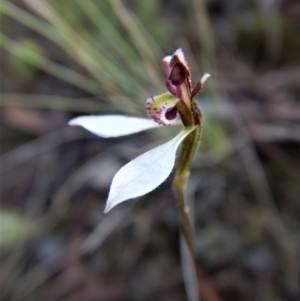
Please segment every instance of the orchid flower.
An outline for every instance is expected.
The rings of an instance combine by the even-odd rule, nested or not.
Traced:
[[[194,99],[195,95],[200,91],[205,81],[210,75],[206,72],[192,91],[190,72],[182,50],[178,49],[172,56],[168,56],[163,59],[163,66],[167,76],[166,85],[168,92],[157,96],[153,96],[147,99],[146,104],[146,110],[151,119],[116,115],[98,116],[80,116],[69,121],[69,125],[76,126],[81,126],[94,134],[104,138],[117,137],[137,133],[149,129],[178,124],[183,124],[183,129],[174,138],[167,142],[150,150],[134,159],[120,169],[113,178],[106,206],[104,212],[106,213],[114,207],[122,202],[144,195],[158,187],[161,183],[165,181],[172,171],[175,161],[176,151],[180,144],[185,141],[180,158],[179,159],[177,173],[181,176],[176,179],[181,183],[185,184],[188,174],[190,165],[200,136],[201,124],[201,113]]]

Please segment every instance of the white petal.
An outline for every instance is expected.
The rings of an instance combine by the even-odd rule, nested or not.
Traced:
[[[113,179],[111,186],[110,191],[105,210],[105,214],[121,202],[144,195],[153,190],[166,180],[166,179],[170,174],[174,166],[176,150],[185,137],[194,129],[190,128],[181,131],[175,138],[139,156],[121,168]]]
[[[171,55],[164,57],[162,61],[163,66],[166,74],[168,78],[171,69],[170,64],[172,57]]]
[[[105,115],[101,116],[81,116],[70,120],[68,124],[74,126],[81,126],[93,133],[101,137],[107,138],[110,137],[117,137],[137,133],[142,131],[161,126],[157,124],[157,123],[150,119],[117,115]]]
[[[211,76],[210,74],[206,72],[206,74],[205,72],[201,79],[200,82],[201,80],[202,86],[206,80]]]
[[[177,49],[173,55],[173,56],[177,56],[178,58],[181,62],[181,63],[185,65],[186,69],[188,69],[189,71],[188,65],[183,52],[181,48],[180,48],[178,49]]]
[[[169,56],[166,56],[163,58],[163,62],[165,62],[169,64],[172,58],[172,56],[171,55],[167,55]]]

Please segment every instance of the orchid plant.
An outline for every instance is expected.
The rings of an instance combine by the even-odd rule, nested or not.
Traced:
[[[200,139],[202,114],[194,98],[210,75],[206,72],[193,89],[191,85],[191,75],[182,50],[178,49],[172,56],[166,56],[162,61],[167,78],[166,85],[168,92],[148,98],[146,102],[146,110],[151,119],[116,115],[100,116],[80,116],[69,121],[69,125],[80,126],[97,135],[104,138],[115,137],[132,134],[153,128],[179,124],[184,127],[179,134],[169,141],[139,156],[121,168],[113,178],[106,206],[104,212],[108,212],[114,207],[122,202],[144,195],[153,190],[166,180],[174,166],[177,148],[183,143],[180,155],[177,161],[176,170],[173,186],[179,209],[182,232],[194,261],[195,255],[192,236],[183,194],[189,175],[190,166]]]
[[[153,96],[147,99],[146,104],[146,110],[151,119],[117,115],[91,116],[80,116],[70,120],[68,124],[74,126],[81,126],[92,133],[104,138],[117,137],[137,133],[145,130],[163,126],[176,125],[181,123],[184,127],[176,137],[169,141],[141,155],[121,168],[113,178],[106,206],[104,212],[107,213],[114,207],[122,202],[144,195],[153,190],[166,180],[172,171],[175,161],[175,156],[178,146],[184,141],[183,149],[178,161],[176,180],[181,185],[186,183],[190,165],[197,145],[200,137],[201,125],[201,113],[194,99],[195,95],[200,91],[205,81],[210,75],[206,72],[192,91],[190,72],[182,50],[178,49],[172,56],[166,56],[162,62],[167,76],[166,85],[168,92],[157,96]]]

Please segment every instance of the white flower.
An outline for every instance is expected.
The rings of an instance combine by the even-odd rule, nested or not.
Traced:
[[[106,213],[121,202],[144,195],[158,187],[170,174],[174,166],[176,150],[185,137],[190,133],[193,128],[184,129],[175,137],[171,140],[159,146],[154,148],[134,159],[120,169],[114,177],[111,185],[106,207],[104,212]],[[83,116],[75,118],[69,121],[69,125],[76,125],[81,126],[98,136],[106,138],[132,134],[148,129],[160,126],[159,124],[155,123],[150,119],[113,115],[108,115],[104,116]]]
[[[137,133],[141,131],[175,123],[181,119],[185,127],[179,134],[169,141],[139,156],[128,163],[119,170],[113,178],[106,206],[104,212],[106,213],[114,207],[124,201],[144,195],[153,190],[166,180],[174,167],[176,151],[181,142],[194,130],[195,126],[193,123],[187,125],[183,120],[182,113],[177,107],[178,103],[183,103],[189,113],[188,117],[192,115],[189,99],[198,92],[209,75],[205,74],[202,79],[198,84],[197,91],[191,91],[190,76],[186,62],[182,50],[178,49],[173,56],[166,57],[163,61],[163,65],[168,77],[166,84],[169,92],[163,94],[158,96],[148,98],[145,106],[149,116],[153,119],[114,115],[100,116],[80,116],[69,121],[69,125],[76,126],[81,126],[93,133],[103,138],[116,137]]]

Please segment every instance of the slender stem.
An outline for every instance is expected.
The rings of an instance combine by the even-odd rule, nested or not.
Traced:
[[[188,214],[189,210],[188,205],[184,198],[184,192],[189,176],[190,171],[190,167],[196,151],[201,135],[201,125],[202,117],[201,112],[196,102],[191,98],[191,109],[192,119],[190,120],[196,128],[185,138],[178,160],[177,164],[176,173],[173,182],[173,188],[176,199],[179,212],[181,229],[182,234],[191,257],[191,263],[194,268],[194,272],[191,272],[192,277],[196,277],[194,283],[198,283],[199,275],[199,271],[197,262],[197,258],[195,250],[193,233]],[[200,291],[199,287],[194,287],[192,294],[188,294],[190,300],[197,300],[200,296]]]
[[[195,128],[184,140],[182,145],[181,152],[178,159],[176,169],[176,175],[180,176],[183,179],[186,174],[188,178],[188,176],[190,169],[191,164],[193,160],[195,152],[197,148],[200,139],[201,131],[201,125],[199,125],[195,127]]]
[[[189,251],[193,260],[193,261],[195,268],[196,272],[197,270],[197,262],[195,249],[194,244],[193,234],[188,215],[188,208],[186,205],[184,198],[184,189],[185,185],[186,184],[182,185],[187,179],[180,176],[180,175],[176,174],[173,183],[173,188],[174,192],[177,202],[180,218],[181,231],[185,240]]]
[[[191,227],[188,216],[188,207],[184,199],[184,190],[186,186],[189,176],[190,165],[191,165],[198,143],[200,139],[201,130],[201,126],[199,124],[184,140],[183,144],[177,165],[177,170],[173,182],[173,188],[177,203],[180,216],[181,229],[187,244],[187,245],[196,265],[196,255],[194,247],[192,228]]]
[[[186,186],[189,176],[190,167],[197,147],[200,140],[201,132],[201,114],[197,104],[193,102],[192,105],[193,110],[194,120],[197,126],[184,140],[180,155],[178,160],[176,173],[173,182],[173,188],[174,192],[177,202],[179,213],[180,219],[181,231],[191,257],[194,268],[195,274],[197,278],[195,283],[198,283],[199,276],[199,272],[197,262],[197,258],[195,250],[194,242],[193,233],[188,214],[189,209],[187,204],[184,198],[184,190]],[[197,286],[194,291],[199,297],[199,290]]]

